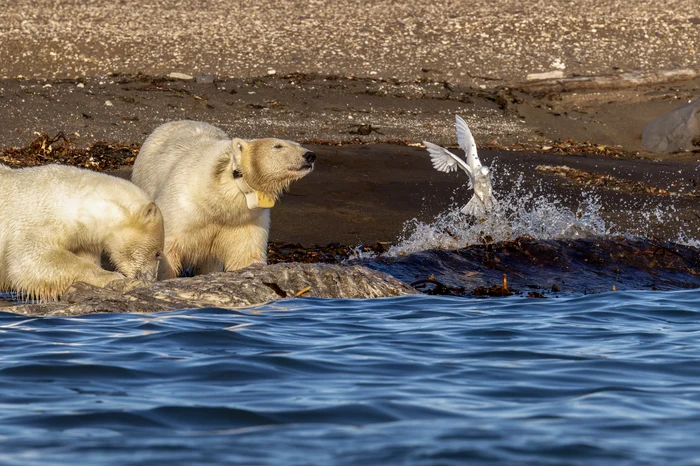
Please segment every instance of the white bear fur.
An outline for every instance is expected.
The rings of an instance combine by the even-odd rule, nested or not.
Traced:
[[[159,126],[145,141],[135,162],[131,180],[144,190],[160,208],[165,222],[165,248],[159,278],[173,278],[189,267],[195,274],[235,270],[257,263],[266,263],[270,218],[269,209],[248,209],[244,195],[233,180],[233,171],[238,168],[249,186],[276,200],[291,183],[312,171],[313,167],[305,158],[310,152],[295,142],[277,139],[246,140],[229,137],[225,132],[207,123],[191,121],[176,121]]]
[[[127,278],[147,281],[155,279],[164,241],[163,220],[160,211],[142,190],[126,180],[69,166],[50,165],[16,170],[0,164],[0,289],[18,293],[22,298],[47,300],[56,299],[75,281],[102,287],[112,281]],[[116,271],[107,271],[100,267],[102,252],[107,254]]]

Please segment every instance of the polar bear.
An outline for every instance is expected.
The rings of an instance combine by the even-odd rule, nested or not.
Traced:
[[[155,280],[164,242],[163,219],[159,209],[142,190],[126,180],[74,167],[53,165],[13,170],[0,164],[0,289],[17,292],[21,297],[45,301],[58,298],[73,282],[82,282],[101,287],[113,281],[126,278],[147,281]],[[102,253],[106,254],[116,271],[107,271],[100,266]]]
[[[231,138],[223,131],[204,122],[176,121],[159,126],[145,141],[135,161],[131,180],[146,192],[161,210],[165,223],[165,250],[158,278],[173,278],[190,268],[195,274],[235,270],[257,263],[266,263],[270,216],[269,209],[289,185],[312,171],[316,155],[295,142],[277,139],[263,139],[247,140]]]

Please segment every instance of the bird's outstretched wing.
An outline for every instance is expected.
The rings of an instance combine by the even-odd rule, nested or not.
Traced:
[[[478,157],[475,141],[467,124],[459,115],[456,115],[456,126],[457,140],[460,147],[465,151],[467,163],[473,171],[481,167],[481,163]]]
[[[440,146],[434,144],[423,140],[423,143],[427,148],[430,155],[433,166],[437,171],[450,172],[457,170],[457,168],[461,168],[465,171],[472,177],[472,171],[468,164],[454,154]]]

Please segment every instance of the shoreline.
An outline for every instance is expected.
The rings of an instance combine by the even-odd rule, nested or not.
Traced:
[[[428,79],[414,82],[295,73],[251,78],[215,78],[202,82],[157,76],[113,74],[109,76],[58,80],[0,80],[0,149],[25,146],[40,134],[53,137],[61,133],[77,147],[86,147],[99,141],[126,146],[139,145],[153,129],[164,122],[182,119],[207,121],[238,137],[255,138],[272,136],[306,142],[338,145],[347,144],[389,143],[412,145],[427,140],[448,147],[455,147],[454,114],[460,114],[468,121],[480,149],[576,153],[603,153],[613,156],[700,161],[700,153],[661,154],[648,152],[641,144],[642,129],[652,120],[700,96],[700,77],[684,81],[640,85],[635,88],[604,90],[526,92],[513,87],[466,87]]]

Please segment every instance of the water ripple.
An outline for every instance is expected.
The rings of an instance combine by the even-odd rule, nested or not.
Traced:
[[[224,463],[261,464],[605,464],[691,464],[700,454],[696,441],[700,428],[700,290],[672,292],[624,292],[543,300],[516,298],[489,300],[422,296],[369,300],[296,299],[242,310],[198,309],[147,315],[95,315],[36,319],[0,312],[0,463],[9,465],[80,464],[201,464]]]

